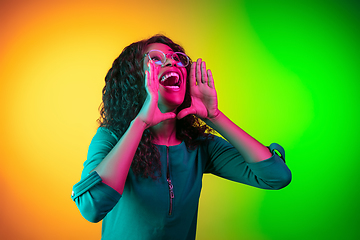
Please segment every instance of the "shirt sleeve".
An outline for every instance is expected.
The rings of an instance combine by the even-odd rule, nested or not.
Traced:
[[[233,181],[264,189],[280,189],[286,186],[290,183],[292,177],[291,172],[285,163],[285,153],[282,147],[275,143],[270,145],[269,150],[273,153],[271,158],[255,163],[247,163],[239,152],[228,142],[220,137],[214,136],[214,140],[208,140],[207,149],[209,155],[209,159],[206,165],[205,170],[206,173],[210,173]],[[279,152],[281,156],[277,153]]]
[[[108,130],[104,128],[99,128],[97,131],[90,144],[88,152],[87,159],[84,164],[84,168],[81,176],[81,180],[73,186],[72,198],[75,202],[81,213],[84,218],[91,222],[97,222],[103,219],[109,211],[111,211],[120,199],[121,195],[115,190],[109,186],[103,183],[101,178],[96,171],[92,171],[106,156],[116,144],[118,140],[116,136]]]

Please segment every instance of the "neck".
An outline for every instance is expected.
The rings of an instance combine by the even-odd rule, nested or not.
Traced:
[[[155,144],[168,146],[177,145],[181,143],[181,141],[176,138],[176,119],[168,119],[150,128],[154,136],[154,140],[153,141]]]

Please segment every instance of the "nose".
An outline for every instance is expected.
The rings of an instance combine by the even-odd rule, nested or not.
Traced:
[[[167,57],[166,55],[166,60],[164,64],[162,65],[165,66],[177,66],[177,61],[175,61],[169,54]]]

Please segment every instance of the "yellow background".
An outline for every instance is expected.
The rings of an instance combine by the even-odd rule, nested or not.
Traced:
[[[225,0],[221,1],[156,1],[74,0],[70,1],[20,0],[0,0],[0,120],[0,184],[1,188],[0,207],[0,239],[100,239],[101,224],[92,224],[83,219],[70,197],[72,186],[79,181],[88,146],[96,130],[104,78],[113,61],[128,44],[159,33],[164,34],[181,44],[192,59],[202,58],[213,73],[221,110],[237,124],[264,144],[279,142],[286,150],[288,164],[294,175],[293,182],[285,189],[272,192],[245,186],[211,176],[205,176],[200,204],[197,239],[255,239],[259,240],[300,239],[358,239],[359,235],[356,226],[359,221],[357,168],[359,169],[357,147],[359,127],[358,65],[359,61],[358,6],[350,1],[301,1],[288,3],[282,2]]]

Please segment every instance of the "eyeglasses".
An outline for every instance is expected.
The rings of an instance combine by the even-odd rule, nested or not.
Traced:
[[[171,55],[171,57],[175,62],[176,60],[176,65],[179,67],[184,67],[188,66],[190,61],[188,56],[185,54],[181,52],[176,52],[165,54],[162,51],[158,50],[150,50],[149,52],[144,55],[147,56],[148,56],[149,60],[155,61],[153,62],[158,65],[164,65],[169,55]]]

